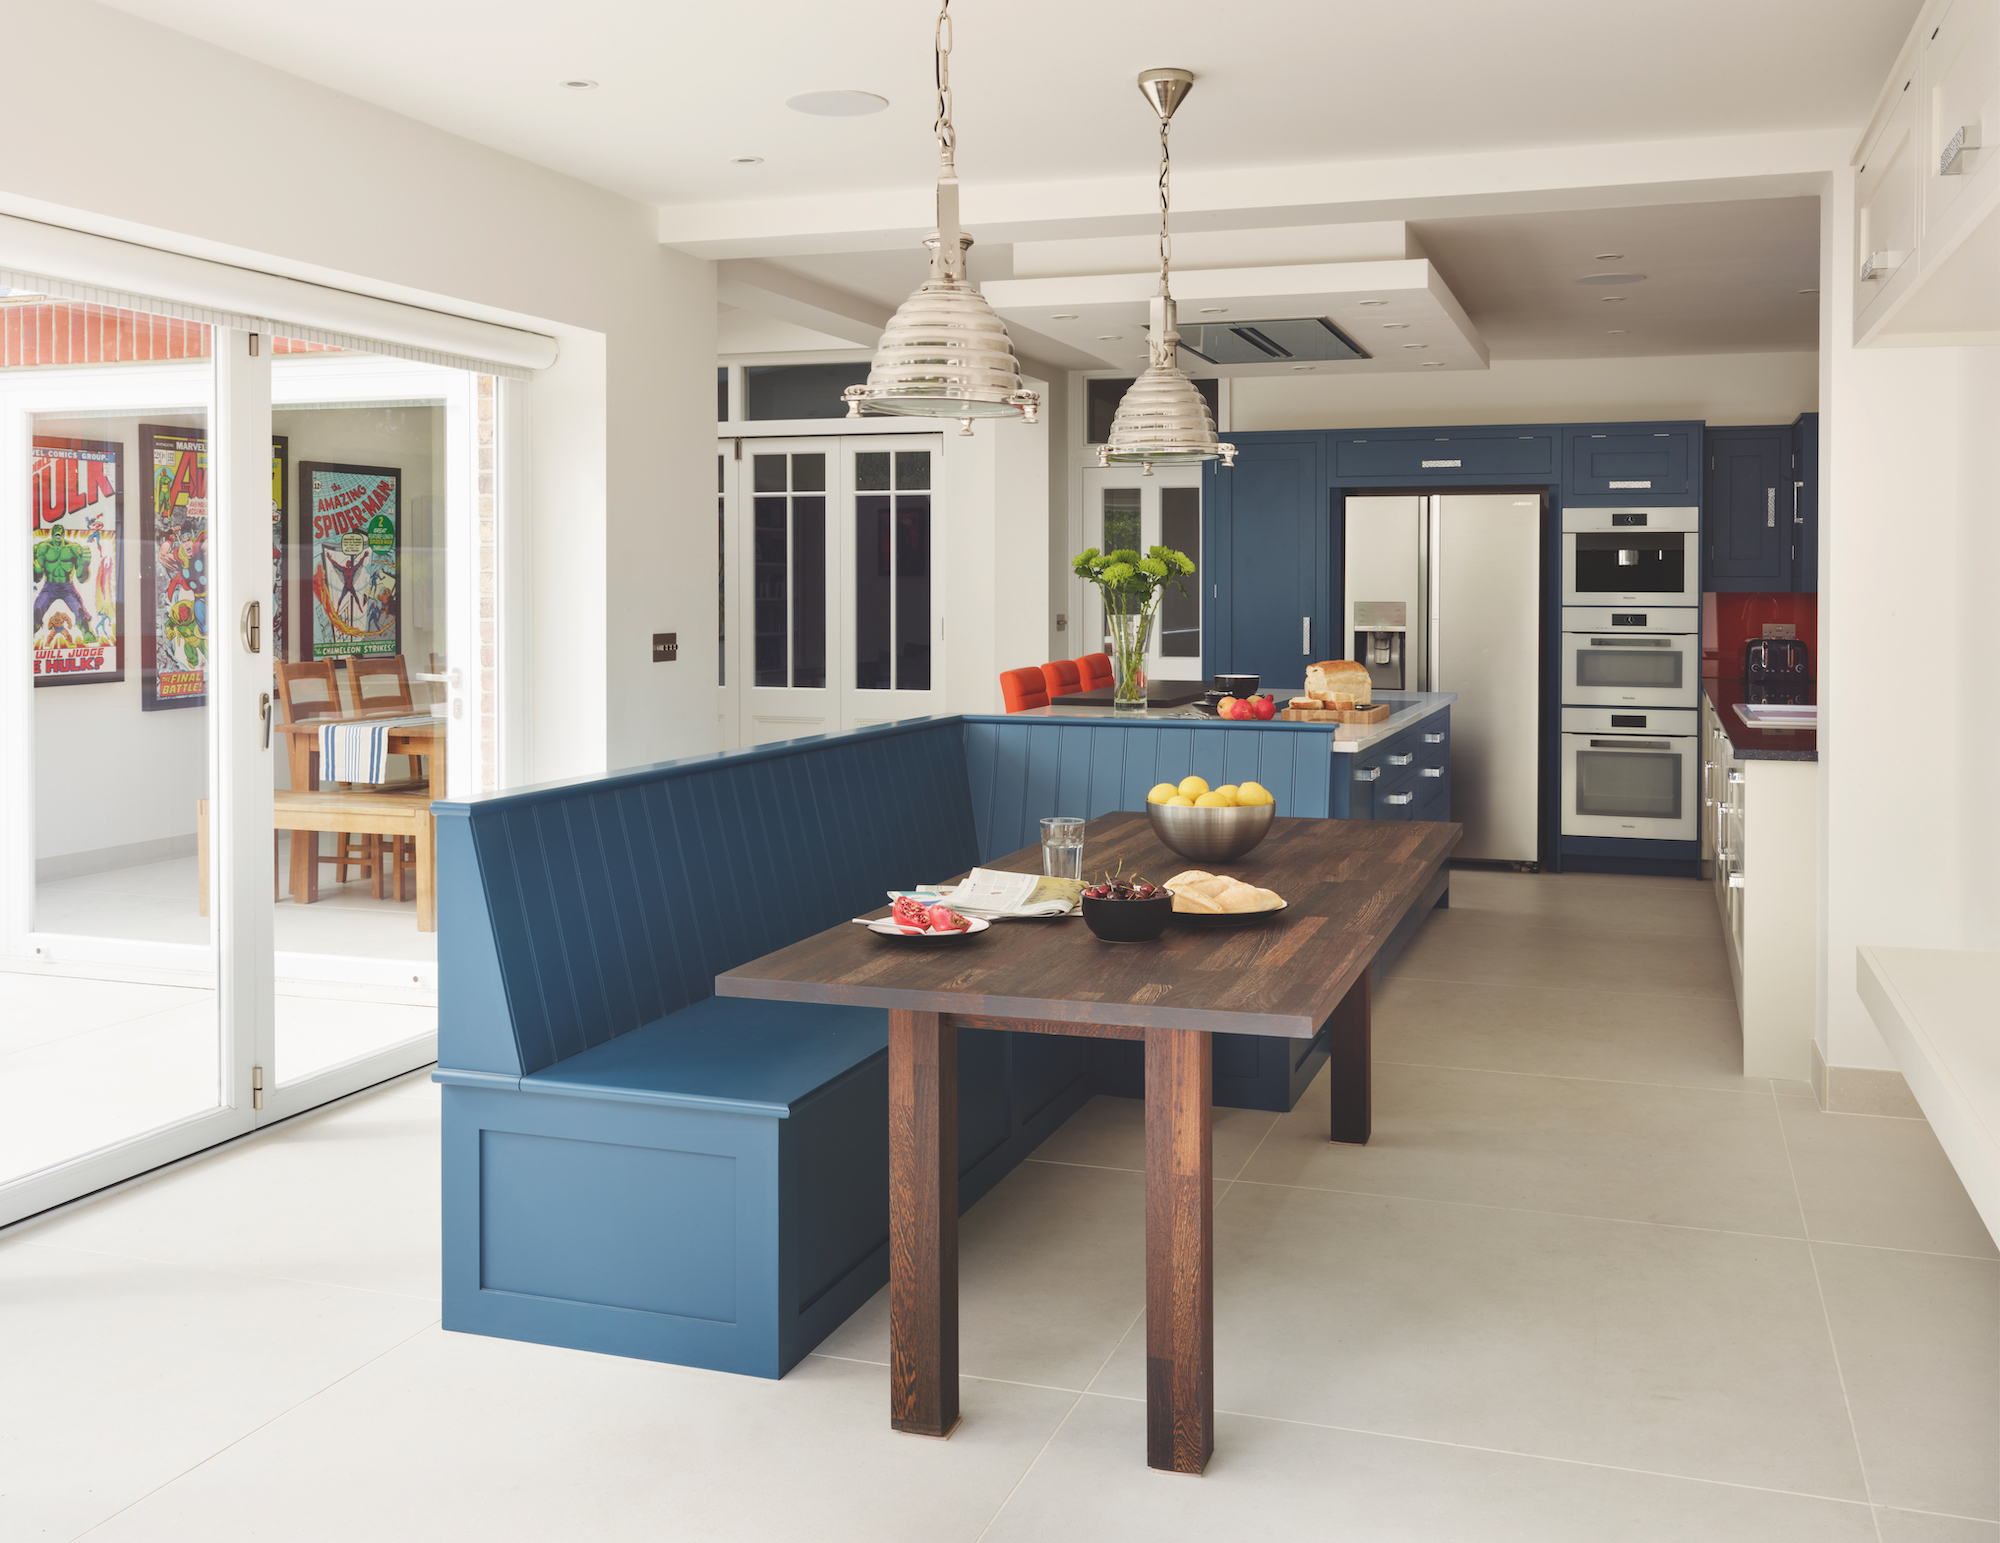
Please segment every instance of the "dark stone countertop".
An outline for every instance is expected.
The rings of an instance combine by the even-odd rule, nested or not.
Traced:
[[[1817,728],[1782,729],[1751,726],[1734,710],[1739,703],[1767,699],[1781,699],[1799,696],[1799,688],[1789,687],[1771,692],[1769,698],[1757,694],[1766,688],[1748,686],[1740,679],[1704,674],[1700,687],[1714,706],[1717,717],[1737,756],[1745,760],[1818,761]],[[1817,682],[1803,683],[1802,701],[1817,704]]]

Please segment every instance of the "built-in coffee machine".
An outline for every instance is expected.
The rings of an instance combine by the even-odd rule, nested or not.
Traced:
[[[1352,604],[1354,629],[1352,658],[1366,667],[1373,689],[1402,691],[1406,688],[1407,603],[1402,601],[1357,601]]]

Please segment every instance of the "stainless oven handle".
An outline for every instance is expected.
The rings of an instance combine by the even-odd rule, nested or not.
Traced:
[[[1670,637],[1635,637],[1627,635],[1604,638],[1593,637],[1588,641],[1592,648],[1636,648],[1669,649],[1677,646]]]
[[[1591,738],[1588,745],[1594,749],[1603,749],[1641,751],[1671,750],[1673,746],[1669,740],[1616,739],[1605,739]]]

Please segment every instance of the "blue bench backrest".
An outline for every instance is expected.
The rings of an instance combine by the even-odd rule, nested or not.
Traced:
[[[698,758],[437,806],[441,1066],[508,1077],[524,1076],[712,995],[714,975],[884,903],[884,891],[947,878],[977,863],[960,719],[924,720]]]

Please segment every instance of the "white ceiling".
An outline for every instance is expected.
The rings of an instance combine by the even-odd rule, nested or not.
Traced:
[[[960,0],[953,71],[964,177],[1012,183],[1145,174],[1155,153],[1148,112],[1131,82],[1147,66],[1183,65],[1200,79],[1174,126],[1176,164],[1190,171],[1859,125],[1921,0],[1533,0],[1427,0],[1423,6],[1293,0],[1224,7],[1207,0]],[[250,0],[111,0],[117,8],[580,178],[656,203],[715,203],[922,186],[931,174],[931,0],[769,0],[763,5],[643,0],[342,0],[338,7]],[[827,88],[877,92],[892,104],[876,116],[826,120],[786,110],[788,96]],[[581,76],[601,82],[596,91],[564,92],[558,81]]]

